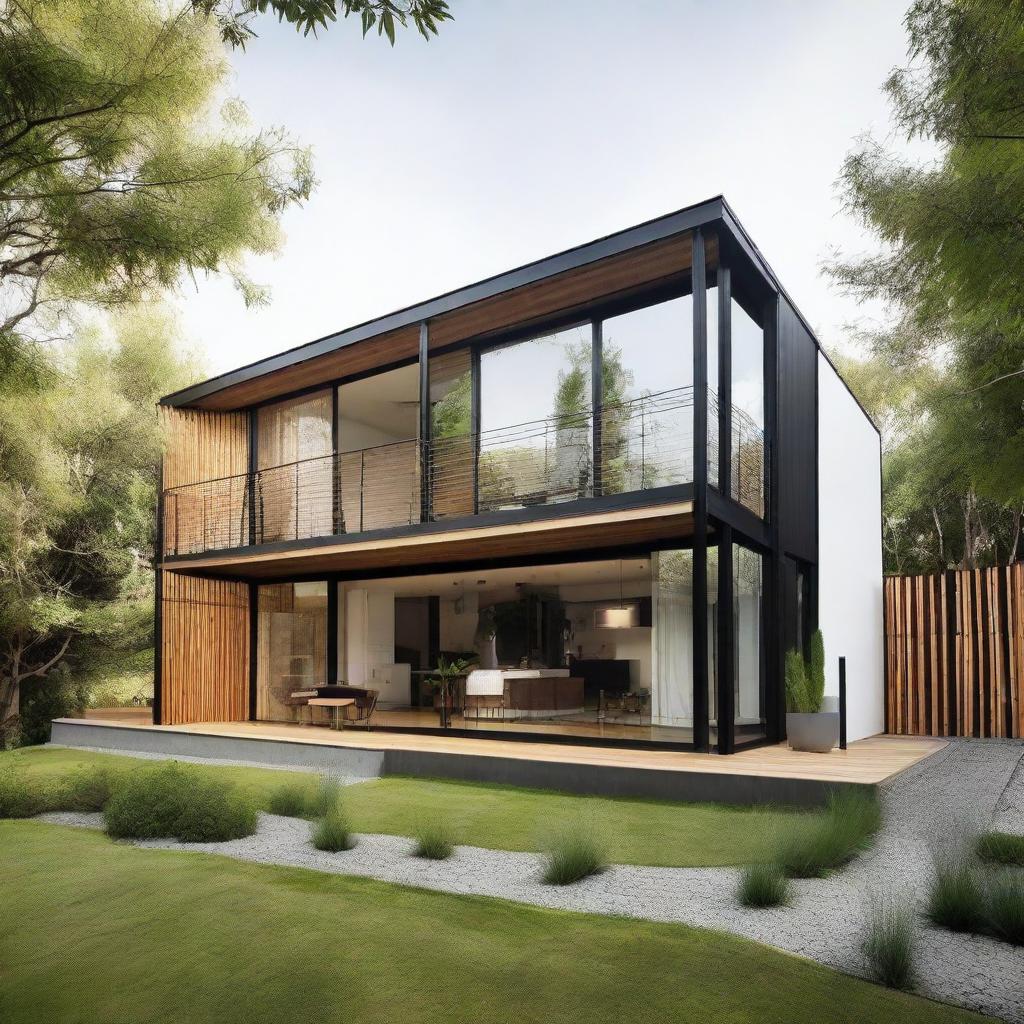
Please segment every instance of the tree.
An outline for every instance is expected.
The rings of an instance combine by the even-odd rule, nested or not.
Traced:
[[[234,47],[244,47],[256,34],[250,25],[257,15],[269,12],[276,14],[279,20],[288,22],[307,35],[336,21],[339,5],[343,17],[354,15],[359,18],[364,36],[376,25],[379,35],[385,36],[393,46],[396,38],[396,26],[406,27],[410,20],[426,41],[438,33],[438,24],[452,17],[446,0],[340,0],[340,4],[334,0],[191,0],[195,9],[216,20],[223,41]]]
[[[1019,522],[1024,495],[1024,237],[1020,229],[1020,210],[1024,204],[1024,104],[1020,103],[1024,68],[1024,21],[1018,8],[990,0],[916,0],[906,16],[911,63],[893,72],[886,84],[898,124],[909,138],[926,137],[939,145],[939,159],[921,166],[895,156],[869,138],[844,162],[841,185],[847,209],[872,230],[884,247],[880,253],[860,258],[836,257],[826,269],[840,285],[856,297],[881,299],[892,313],[890,325],[866,338],[879,363],[871,371],[889,375],[897,409],[907,381],[912,380],[916,419],[888,460],[924,474],[915,489],[935,506],[937,494],[948,507],[933,509],[937,535],[952,506],[963,518],[963,547],[957,559],[939,536],[939,561],[974,566],[993,558],[999,549],[984,521],[982,507],[993,507]],[[926,458],[943,487],[935,489],[921,464]],[[1002,553],[1018,551],[1016,533]]]
[[[173,287],[185,273],[224,271],[231,274],[248,302],[263,295],[243,274],[239,264],[244,253],[271,251],[279,241],[278,218],[283,209],[308,197],[314,183],[308,154],[278,129],[247,133],[242,104],[229,101],[215,115],[212,101],[226,85],[229,67],[212,25],[188,8],[168,17],[154,0],[77,0],[60,4],[24,0],[10,4],[0,18],[0,282],[6,309],[0,333],[8,334],[42,306],[83,302],[111,305],[133,301],[149,291]]]
[[[19,372],[9,372],[0,399],[0,732],[17,719],[21,687],[27,681],[43,679],[66,658],[98,645],[131,648],[151,643],[152,599],[149,559],[153,543],[156,466],[161,445],[160,429],[153,412],[158,397],[197,378],[196,363],[181,354],[173,325],[164,313],[150,310],[123,314],[116,319],[114,341],[105,341],[97,329],[82,329],[66,349],[60,364],[41,370],[41,360],[22,364],[30,379],[18,388]]]

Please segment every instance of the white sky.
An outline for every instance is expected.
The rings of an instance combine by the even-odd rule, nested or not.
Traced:
[[[247,312],[230,282],[213,278],[187,285],[179,301],[188,338],[204,353],[211,373],[225,370],[723,192],[825,345],[842,342],[843,327],[860,313],[819,275],[820,260],[834,247],[859,251],[872,245],[840,210],[834,185],[844,156],[863,132],[888,137],[888,108],[880,86],[893,66],[905,62],[904,0],[735,0],[719,3],[708,0],[453,0],[455,17],[429,45],[410,29],[392,49],[375,35],[362,41],[356,21],[342,21],[315,40],[265,17],[256,23],[260,37],[235,58],[237,95],[246,100],[256,125],[282,125],[313,150],[319,186],[310,203],[285,215],[286,243],[278,258],[251,260],[249,274],[272,289],[269,306]]]

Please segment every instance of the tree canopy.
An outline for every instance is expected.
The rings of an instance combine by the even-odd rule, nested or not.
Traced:
[[[837,258],[826,268],[839,285],[858,298],[882,299],[891,314],[889,325],[866,336],[874,362],[858,376],[861,393],[901,419],[887,455],[888,468],[901,482],[887,494],[887,521],[908,528],[908,545],[933,552],[928,567],[974,566],[1016,554],[1024,485],[1024,238],[1020,218],[1024,197],[1024,21],[1020,7],[990,0],[916,0],[906,16],[910,61],[885,83],[897,124],[909,138],[927,138],[939,146],[937,160],[915,164],[868,138],[846,159],[840,181],[846,208],[874,233],[882,246],[877,254]],[[950,545],[939,524],[953,516],[960,518],[959,540]],[[1012,528],[1012,537],[1000,544],[997,518]]]

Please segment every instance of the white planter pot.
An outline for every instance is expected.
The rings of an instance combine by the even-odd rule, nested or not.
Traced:
[[[840,718],[838,711],[824,711],[815,713],[787,713],[786,717],[787,737],[791,748],[798,751],[815,752],[829,752],[839,744]]]

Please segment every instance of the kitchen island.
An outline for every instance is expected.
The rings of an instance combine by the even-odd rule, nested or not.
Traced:
[[[466,682],[466,713],[468,717],[513,719],[545,718],[581,714],[584,709],[583,679],[571,676],[568,668],[542,669],[477,669],[469,673]]]

